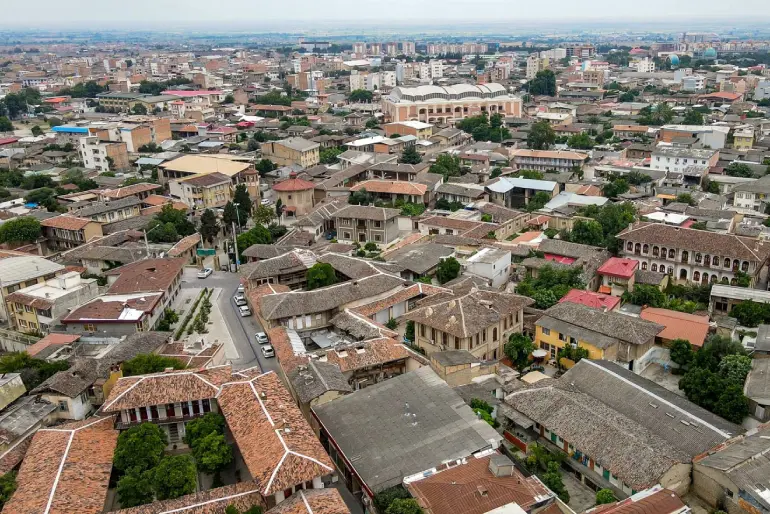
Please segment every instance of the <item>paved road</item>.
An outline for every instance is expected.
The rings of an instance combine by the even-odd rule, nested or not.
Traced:
[[[255,316],[241,317],[232,298],[233,298],[240,283],[238,274],[216,271],[206,279],[197,279],[196,274],[190,269],[186,269],[182,285],[183,288],[199,288],[206,287],[223,289],[218,301],[221,311],[240,358],[232,363],[235,369],[242,369],[252,367],[258,364],[263,371],[276,370],[278,366],[277,360],[273,358],[266,359],[262,354],[255,340],[255,333],[263,331]]]

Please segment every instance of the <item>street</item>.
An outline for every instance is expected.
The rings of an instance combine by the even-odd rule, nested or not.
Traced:
[[[237,351],[239,355],[238,359],[232,362],[234,369],[243,369],[252,367],[258,364],[262,371],[276,370],[278,366],[276,358],[264,358],[255,339],[255,334],[263,331],[255,316],[241,317],[233,300],[240,282],[238,274],[219,271],[215,271],[206,279],[197,279],[197,270],[188,267],[185,271],[181,288],[221,288],[222,292],[218,300],[218,305]]]

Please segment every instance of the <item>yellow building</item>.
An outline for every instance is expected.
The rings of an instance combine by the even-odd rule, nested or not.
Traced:
[[[268,158],[276,164],[280,166],[286,166],[294,164],[307,168],[317,165],[320,161],[320,144],[297,137],[293,137],[277,141],[263,143],[261,147],[263,157]]]
[[[25,287],[29,287],[54,277],[64,271],[66,267],[38,256],[15,256],[0,259],[0,291],[2,295],[2,302],[0,302],[0,317],[4,322],[9,320],[9,313],[6,307],[6,298],[11,294]]]
[[[169,181],[170,197],[183,202],[192,210],[197,210],[222,207],[232,199],[233,189],[231,178],[221,173],[215,172]]]
[[[734,130],[734,140],[733,145],[736,150],[748,150],[752,149],[753,145],[754,135],[754,128],[751,126],[742,126],[744,127],[739,127]]]
[[[558,350],[568,345],[574,348],[584,348],[588,353],[588,358],[595,360],[602,359],[616,362],[637,373],[644,369],[647,355],[654,345],[655,336],[665,328],[661,325],[612,311],[607,312],[575,303],[563,302],[550,307],[535,324],[535,343],[537,347],[549,352],[549,359],[556,359]]]

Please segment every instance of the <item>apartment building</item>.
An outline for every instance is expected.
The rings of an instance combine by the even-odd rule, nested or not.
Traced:
[[[663,171],[687,174],[697,170],[702,174],[710,168],[716,165],[719,159],[719,151],[711,149],[700,149],[680,147],[659,144],[653,149],[649,168]]]
[[[286,139],[264,143],[261,146],[263,157],[267,158],[280,166],[289,166],[295,164],[304,168],[308,168],[317,165],[320,161],[320,144],[297,137],[294,137]]]
[[[518,169],[524,169],[542,171],[572,172],[575,168],[582,169],[590,157],[586,154],[571,151],[549,150],[537,150],[519,149],[511,152],[511,159],[513,164]]]
[[[730,126],[719,126],[711,125],[707,126],[693,125],[664,125],[659,130],[657,136],[657,141],[670,143],[676,140],[689,140],[695,143],[699,143],[703,148],[707,148],[715,150],[720,150],[725,147],[728,134],[730,130]]]
[[[83,207],[72,209],[69,211],[69,215],[84,218],[89,218],[95,221],[106,223],[132,218],[140,215],[142,200],[135,196],[127,196],[122,198],[113,200],[107,200],[99,202],[93,202]]]
[[[388,244],[398,237],[399,232],[398,219],[401,210],[368,206],[350,205],[337,211],[334,215],[337,232],[337,239],[341,242],[352,243],[356,242],[360,243],[373,242],[379,244]]]
[[[48,333],[51,326],[55,324],[62,315],[66,315],[71,309],[89,301],[99,294],[99,289],[95,278],[87,279],[81,278],[80,274],[73,271],[18,290],[5,297],[11,327],[20,332],[39,332],[44,334]]]
[[[42,257],[20,254],[16,256],[10,256],[0,260],[0,298],[0,319],[5,322],[9,320],[9,313],[6,307],[7,303],[6,299],[11,294],[22,289],[54,278],[65,271],[65,267]]]
[[[733,189],[734,194],[733,205],[744,209],[750,209],[764,214],[770,199],[770,176],[764,176],[759,179],[737,184]]]
[[[95,238],[103,236],[102,224],[89,218],[80,217],[68,215],[62,215],[46,219],[40,222],[43,234],[47,241],[46,243],[49,250],[56,251],[69,249],[77,247]]]
[[[391,122],[412,121],[419,121],[427,123],[451,123],[469,116],[474,116],[486,111],[489,115],[498,113],[507,116],[520,117],[522,112],[522,99],[508,92],[504,85],[494,83],[476,86],[465,84],[459,84],[451,86],[441,86],[425,85],[411,88],[397,87],[382,99],[382,111]]]
[[[169,191],[171,197],[186,204],[192,210],[201,210],[222,207],[232,199],[233,187],[230,177],[221,173],[215,173],[203,174],[169,181]]]
[[[655,223],[635,222],[617,236],[623,243],[620,247],[620,256],[640,261],[640,270],[667,273],[675,282],[701,284],[716,283],[736,285],[736,273],[740,272],[748,274],[751,278],[752,287],[758,278],[770,255],[770,243],[732,234],[722,234]]]
[[[128,151],[126,143],[122,142],[102,142],[98,136],[88,136],[79,139],[80,153],[85,169],[94,169],[103,172],[129,169]]]
[[[412,135],[419,140],[427,140],[432,136],[434,125],[417,121],[402,121],[400,122],[390,123],[383,126],[387,137]]]

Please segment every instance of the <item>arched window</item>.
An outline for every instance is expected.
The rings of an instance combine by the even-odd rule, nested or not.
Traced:
[[[682,251],[682,256],[681,258],[683,263],[688,263],[689,259],[689,253],[686,251]]]
[[[665,265],[661,265],[659,269],[660,272],[662,273],[666,273],[666,267]]]
[[[707,284],[708,282],[709,275],[708,273],[704,273],[702,277],[702,282],[703,284]]]
[[[494,327],[493,330],[493,341],[497,341],[498,339],[498,331],[497,327]]]
[[[632,242],[628,242],[627,245],[627,249],[629,252],[633,251],[633,244]]]
[[[729,280],[726,276],[721,279],[721,282],[726,285],[729,284]]]
[[[673,249],[669,249],[668,254],[668,258],[670,259],[674,259],[675,257],[675,250]]]
[[[733,271],[738,271],[740,267],[740,261],[736,259],[732,261],[734,262],[733,263],[732,267]]]
[[[658,267],[657,264],[653,263],[651,266],[651,271],[656,272],[658,271]]]
[[[671,276],[675,275],[674,274],[674,266],[669,266],[668,269],[668,274]]]
[[[661,249],[661,253],[660,257],[663,259],[666,259],[667,255],[667,251],[665,247],[664,247],[662,248]]]
[[[696,253],[695,256],[695,262],[697,263],[701,263],[702,261],[702,256],[700,253]]]
[[[733,286],[737,285],[737,280],[734,276],[730,281],[730,285],[734,285]]]
[[[680,271],[680,275],[679,279],[682,280],[687,280],[687,274],[688,274],[686,269],[681,269]]]
[[[710,266],[711,262],[711,258],[710,255],[705,255],[704,258],[704,266]]]
[[[747,272],[749,268],[749,264],[748,261],[743,261],[741,264],[741,271],[746,272]]]
[[[645,271],[647,270],[648,266],[647,262],[642,262],[641,267],[642,270]]]
[[[724,261],[724,265],[722,265],[726,268],[729,268],[731,262],[729,258],[725,258]]]
[[[636,254],[639,254],[641,251],[641,245],[640,243],[636,243],[635,245],[635,249],[634,250]]]
[[[696,282],[700,281],[700,273],[699,271],[695,271],[693,274],[693,281]]]
[[[718,280],[718,276],[719,275],[715,274],[711,276],[710,282],[712,283],[716,283]]]
[[[657,246],[653,246],[653,248],[652,253],[654,257],[658,257],[659,255],[659,247]]]
[[[649,246],[648,244],[644,244],[642,250],[642,252],[646,254],[649,253]]]

